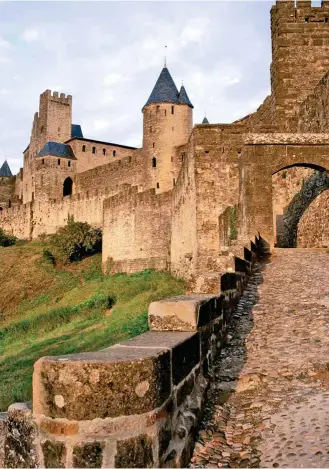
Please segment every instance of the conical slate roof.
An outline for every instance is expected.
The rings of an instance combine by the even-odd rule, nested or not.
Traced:
[[[193,107],[189,100],[184,88],[181,97],[182,103],[180,100],[180,94],[166,66],[162,70],[149,98],[144,107],[154,103],[164,103],[183,104],[187,104],[191,107]],[[188,102],[182,102],[186,100]]]
[[[5,161],[0,169],[0,177],[12,177],[12,174],[9,166],[6,160]]]
[[[204,117],[203,122],[202,120],[202,124],[209,124],[209,122],[207,118],[208,117]]]
[[[179,94],[179,104],[183,104],[187,105],[192,108],[194,107],[190,101],[185,89],[185,88],[182,84]]]

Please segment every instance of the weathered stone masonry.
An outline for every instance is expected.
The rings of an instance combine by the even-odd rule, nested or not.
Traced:
[[[33,410],[23,404],[15,404],[9,408],[5,434],[4,463],[7,467],[185,467],[189,462],[194,446],[194,440],[201,416],[213,362],[220,348],[224,345],[227,326],[248,278],[246,273],[232,274],[222,276],[222,292],[219,296],[207,295],[179,297],[152,303],[149,309],[150,332],[98,352],[77,354],[60,357],[44,357],[35,364],[33,380]],[[261,248],[260,240],[247,254],[249,269]]]

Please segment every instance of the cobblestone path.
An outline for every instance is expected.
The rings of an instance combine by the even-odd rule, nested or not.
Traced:
[[[228,345],[222,352],[216,365],[207,401],[207,407],[191,463],[191,467],[329,467],[329,254],[321,250],[276,249],[267,264],[257,266],[255,274],[239,303],[229,331]]]

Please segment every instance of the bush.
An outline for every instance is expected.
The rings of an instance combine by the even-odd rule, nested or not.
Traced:
[[[17,240],[18,239],[14,236],[9,234],[6,234],[0,227],[0,246],[6,247],[9,246],[16,244]]]
[[[43,258],[49,263],[53,265],[55,264],[55,259],[54,255],[48,250],[46,248],[43,252]]]
[[[75,222],[70,216],[67,226],[60,228],[55,235],[51,235],[49,238],[49,251],[52,256],[65,264],[71,262],[80,260],[88,256],[101,252],[102,238],[101,230],[92,228],[88,223],[82,222]]]

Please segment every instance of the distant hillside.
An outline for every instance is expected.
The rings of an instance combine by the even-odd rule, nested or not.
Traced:
[[[147,330],[147,311],[150,301],[184,293],[184,286],[182,282],[174,279],[166,272],[146,271],[131,275],[117,274],[113,276],[101,276],[101,256],[97,255],[62,268],[55,267],[42,256],[44,247],[40,241],[0,249],[0,410],[4,411],[13,402],[31,400],[33,363],[40,357],[46,355],[56,355],[84,351],[93,351],[141,333]]]

